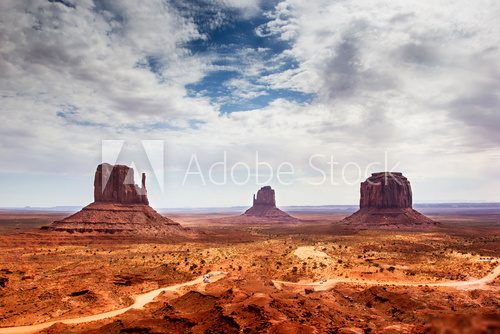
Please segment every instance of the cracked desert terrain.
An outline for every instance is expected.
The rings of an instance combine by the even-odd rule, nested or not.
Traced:
[[[431,217],[441,222],[440,226],[422,231],[357,229],[339,223],[347,214],[331,212],[293,212],[300,221],[263,224],[261,220],[238,219],[233,213],[169,213],[169,217],[193,232],[184,238],[153,238],[85,233],[43,232],[39,228],[68,214],[63,213],[0,212],[0,241],[0,333],[370,333],[485,333],[499,331],[499,266],[500,214],[437,212]],[[215,275],[204,279],[207,272]]]

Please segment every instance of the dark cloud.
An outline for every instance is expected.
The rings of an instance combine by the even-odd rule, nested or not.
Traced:
[[[500,97],[497,91],[490,91],[480,92],[474,95],[459,97],[453,100],[449,104],[449,114],[451,118],[461,121],[465,125],[471,127],[474,135],[485,138],[490,144],[493,143],[500,146]]]
[[[397,53],[404,62],[420,65],[431,66],[435,66],[439,64],[441,60],[436,51],[439,48],[435,45],[427,45],[425,44],[412,42],[404,45],[400,47]]]
[[[346,37],[343,41],[333,48],[333,56],[324,66],[324,79],[326,87],[328,88],[327,93],[328,97],[334,97],[340,95],[350,95],[354,93],[358,87],[362,70],[359,57],[359,47],[355,38],[350,37]]]
[[[51,3],[56,3],[61,4],[69,8],[76,8],[76,1],[64,0],[47,0]]]
[[[399,13],[390,18],[390,22],[393,24],[403,23],[407,22],[413,18],[415,17],[415,13],[411,12],[407,12],[405,13]]]
[[[321,89],[322,98],[330,101],[337,98],[350,97],[365,91],[379,91],[393,88],[395,79],[389,73],[379,71],[374,68],[370,68],[363,64],[363,54],[364,50],[363,41],[360,37],[366,28],[366,25],[357,23],[355,28],[349,30],[337,44],[329,48],[332,57],[327,58],[324,64],[320,65],[319,72],[323,81]]]

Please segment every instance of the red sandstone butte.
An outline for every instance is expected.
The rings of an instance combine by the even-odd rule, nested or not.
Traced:
[[[94,181],[94,202],[106,202],[126,204],[143,204],[148,205],[147,193],[145,184],[146,180],[146,175],[142,172],[142,187],[138,187],[134,182],[134,174],[133,169],[123,165],[117,165],[113,166],[106,163],[97,166]]]
[[[180,235],[185,233],[185,229],[179,224],[161,215],[148,205],[148,201],[146,189],[146,175],[142,173],[142,188],[134,183],[134,170],[124,165],[112,165],[104,163],[98,166],[95,173],[94,186],[94,202],[88,205],[78,212],[60,221],[56,221],[49,226],[42,228],[46,230],[75,233],[75,232],[124,233],[153,236]]]
[[[360,209],[350,216],[345,218],[342,222],[350,225],[383,228],[425,227],[437,226],[437,223],[412,208],[412,192],[410,183],[408,179],[398,172],[380,172],[372,174],[366,181],[361,183],[360,190]]]
[[[252,217],[256,217],[274,220],[295,220],[297,219],[284,212],[276,207],[275,195],[275,191],[269,186],[263,186],[257,193],[253,198],[253,206],[244,212],[243,216]]]

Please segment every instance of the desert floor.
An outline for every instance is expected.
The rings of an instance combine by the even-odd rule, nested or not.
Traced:
[[[10,329],[11,333],[40,331],[44,333],[232,333],[437,333],[445,329],[460,329],[463,333],[492,332],[500,330],[499,301],[500,214],[475,212],[471,214],[445,212],[431,217],[441,222],[441,227],[419,231],[383,230],[357,230],[338,224],[344,214],[323,212],[293,213],[301,222],[291,224],[241,221],[232,217],[235,213],[173,213],[168,216],[196,233],[184,240],[146,239],[129,236],[57,233],[41,232],[38,228],[68,214],[64,213],[2,211],[0,215],[0,327],[27,326],[49,323],[47,326]],[[84,318],[97,321],[64,324],[57,321]],[[109,317],[87,318],[129,307],[119,314],[111,313]],[[202,276],[210,272],[217,274],[204,283]],[[143,297],[149,292],[155,293],[151,298]],[[0,333],[8,333],[8,328],[0,329]],[[135,308],[141,300],[146,302]]]

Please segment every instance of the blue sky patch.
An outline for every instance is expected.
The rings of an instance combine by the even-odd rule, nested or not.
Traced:
[[[226,8],[216,10],[213,6],[208,6],[206,1],[189,1],[185,3],[179,3],[174,1],[181,10],[188,11],[191,16],[193,10],[199,12],[195,16],[195,21],[205,38],[191,41],[184,46],[193,54],[201,56],[205,55],[213,60],[211,64],[215,69],[208,73],[198,82],[186,86],[189,96],[202,96],[207,97],[215,104],[219,106],[221,114],[262,108],[279,98],[301,103],[310,102],[315,95],[292,90],[280,89],[274,89],[260,79],[264,76],[284,71],[298,67],[298,61],[292,57],[281,54],[292,46],[288,42],[281,40],[275,36],[262,37],[257,35],[256,30],[270,19],[261,12],[257,17],[245,18],[237,13]],[[271,9],[275,3],[266,3],[267,9]]]
[[[162,73],[164,68],[164,64],[163,63],[158,57],[151,55],[150,55],[143,58],[134,65],[138,68],[146,69],[153,73],[157,78],[160,82],[163,82],[163,78]]]

